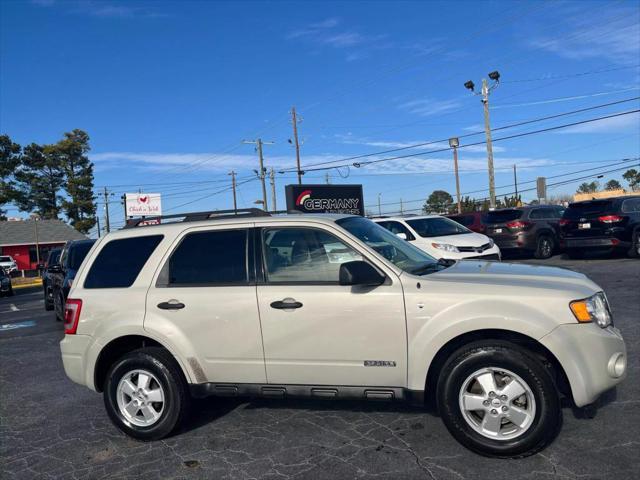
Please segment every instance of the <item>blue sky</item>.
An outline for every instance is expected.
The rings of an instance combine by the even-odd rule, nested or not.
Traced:
[[[294,104],[302,120],[299,126],[303,166],[466,134],[482,128],[482,103],[462,86],[469,78],[478,85],[488,72],[498,69],[502,80],[491,96],[491,126],[495,127],[638,96],[640,89],[640,9],[636,1],[596,2],[241,2],[9,1],[0,1],[0,130],[21,144],[54,142],[73,127],[90,133],[96,186],[109,185],[117,196],[126,191],[162,192],[167,213],[231,207],[228,171],[235,168],[240,180],[252,178],[258,160],[252,146],[241,141],[260,137],[275,144],[265,146],[265,165],[280,170],[295,166],[289,111]],[[640,118],[634,114],[494,144],[498,194],[512,191],[511,165],[517,164],[519,182],[577,171],[558,180],[589,174],[621,158],[640,156]],[[434,188],[455,192],[450,151],[362,166],[307,173],[307,183],[324,182],[327,172],[332,183],[363,183],[366,205],[375,209],[379,192],[384,212],[396,211],[401,197],[407,209],[417,208]],[[460,149],[461,192],[487,189],[485,146]],[[640,108],[640,101],[634,101],[494,133],[498,137]],[[240,206],[249,206],[262,195],[257,180],[239,186]],[[279,208],[284,207],[284,185],[296,179],[290,174],[277,174]],[[578,182],[553,188],[549,193],[572,193]],[[400,153],[418,153],[443,147],[436,144]],[[123,217],[116,202],[111,207],[116,225]],[[461,144],[484,140],[482,135],[462,140]],[[620,172],[605,175],[604,180],[620,177]],[[374,155],[374,161],[392,155]]]

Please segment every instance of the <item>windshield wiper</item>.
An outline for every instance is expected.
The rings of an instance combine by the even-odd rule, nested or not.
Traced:
[[[435,262],[430,262],[417,267],[410,271],[411,274],[418,275],[422,275],[428,273],[434,272],[435,271],[439,271],[445,268],[442,264]]]

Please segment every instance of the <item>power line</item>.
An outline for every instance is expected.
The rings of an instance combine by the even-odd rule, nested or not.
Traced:
[[[232,189],[232,187],[227,187],[217,191],[188,202],[183,203],[165,210],[166,211],[170,211],[205,199],[209,198],[218,194],[223,193]],[[257,178],[253,178],[242,182],[236,182],[236,187],[255,180]]]
[[[542,81],[550,80],[571,78],[616,71],[635,68],[639,68],[640,64],[636,65],[626,66],[612,68],[600,69],[583,72],[561,75],[549,75],[536,78],[525,79],[507,80],[500,83],[520,83]]]

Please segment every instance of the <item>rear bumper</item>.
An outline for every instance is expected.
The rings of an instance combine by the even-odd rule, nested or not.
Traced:
[[[66,375],[74,382],[83,385],[87,385],[86,380],[86,357],[88,348],[91,341],[92,337],[85,335],[76,335],[66,335],[60,343],[63,364]]]
[[[604,392],[614,387],[626,377],[626,363],[627,357],[625,343],[620,333],[616,328],[610,327],[603,329],[594,324],[562,324],[539,341],[554,354],[562,366],[570,384],[574,402],[576,406],[581,407],[591,404]]]
[[[623,247],[627,248],[630,247],[630,242],[624,241],[614,237],[599,237],[579,238],[565,237],[562,241],[566,249],[567,248],[600,248]]]

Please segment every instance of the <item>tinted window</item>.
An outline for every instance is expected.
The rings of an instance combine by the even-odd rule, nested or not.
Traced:
[[[550,208],[539,208],[538,209],[534,209],[530,212],[529,219],[546,219],[557,218],[556,209]]]
[[[60,257],[61,251],[61,250],[57,249],[59,250],[52,250],[49,255],[47,262],[48,265],[54,265],[58,263]]]
[[[8,256],[0,256],[0,262],[8,262],[12,261],[12,258]]]
[[[191,233],[185,236],[170,258],[169,263],[168,281],[169,285],[207,285],[244,284],[248,283],[248,255],[247,251],[248,243],[248,230],[237,230],[214,231]]]
[[[433,218],[428,218],[407,220],[407,223],[422,237],[431,237],[453,235],[469,233],[471,232],[465,227],[456,222],[444,217],[437,217]]]
[[[361,255],[356,252],[331,234],[320,230],[305,228],[266,229],[263,234],[266,271],[268,281],[292,283],[303,282],[324,282],[337,283],[339,279],[339,268],[342,263],[362,259]]]
[[[401,233],[405,234],[407,240],[412,240],[415,238],[406,227],[399,222],[393,221],[382,221],[384,222],[377,222],[386,229],[395,234]]]
[[[486,214],[484,221],[491,224],[498,223],[503,223],[515,220],[521,217],[523,212],[520,210],[514,210],[510,209],[508,210],[503,210],[491,211]]]
[[[68,251],[66,260],[67,264],[67,267],[73,270],[78,270],[87,254],[93,245],[94,241],[83,241],[77,243],[71,244]]]
[[[460,215],[456,216],[453,216],[447,217],[454,221],[465,226],[469,226],[473,224],[474,222],[474,217],[471,215]]]
[[[640,198],[636,198],[634,199],[628,199],[623,202],[621,210],[623,213],[640,212]]]
[[[607,213],[612,207],[612,202],[608,200],[600,200],[596,201],[589,201],[570,204],[564,213],[564,218],[577,218],[585,216],[596,215]]]
[[[143,266],[162,239],[162,235],[147,236],[113,240],[107,243],[100,251],[90,269],[84,284],[84,288],[125,288],[131,286],[134,282]]]

